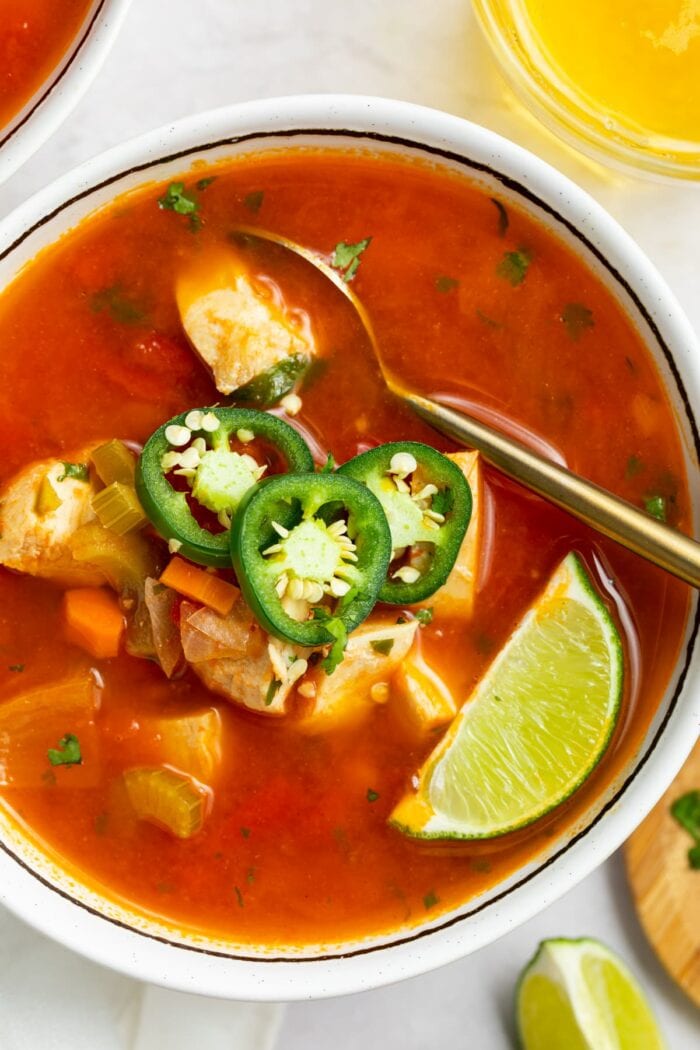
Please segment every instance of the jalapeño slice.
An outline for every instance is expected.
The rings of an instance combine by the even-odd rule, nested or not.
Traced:
[[[472,501],[469,485],[458,467],[442,453],[422,443],[408,441],[388,443],[360,454],[339,468],[339,475],[351,477],[365,485],[379,500],[391,528],[392,558],[387,577],[379,593],[379,601],[401,605],[410,605],[426,600],[444,583],[453,567],[470,520]]]
[[[192,409],[166,422],[146,442],[136,469],[136,489],[145,512],[158,533],[169,542],[172,550],[199,564],[230,568],[229,529],[231,520],[246,492],[256,484],[268,466],[267,454],[282,460],[282,469],[297,474],[314,471],[312,454],[300,434],[281,419],[256,409],[217,408]],[[256,459],[255,454],[261,445],[266,453]],[[221,531],[212,531],[207,522],[216,530],[217,520]],[[232,441],[240,450],[231,449]]]
[[[246,602],[264,629],[281,639],[307,648],[327,646],[357,627],[371,612],[386,576],[391,550],[391,538],[384,512],[372,492],[353,479],[335,474],[278,475],[265,480],[244,496],[231,528],[231,558]]]

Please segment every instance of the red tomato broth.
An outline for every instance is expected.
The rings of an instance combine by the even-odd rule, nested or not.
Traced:
[[[0,133],[42,86],[62,60],[76,36],[92,4],[91,0],[0,0]]]
[[[202,226],[194,232],[187,218],[156,207],[162,187],[150,187],[128,194],[44,252],[0,300],[0,418],[12,420],[3,431],[2,481],[25,463],[114,436],[141,443],[168,415],[221,399],[183,337],[174,300],[174,279],[189,257],[225,240],[235,225],[252,223],[245,196],[264,188],[262,207],[252,221],[324,252],[371,234],[354,285],[375,323],[380,344],[393,369],[420,389],[445,391],[497,409],[559,449],[572,467],[638,503],[662,482],[673,497],[673,522],[688,527],[689,510],[681,446],[673,415],[648,351],[612,296],[567,247],[519,210],[509,207],[510,227],[501,238],[494,203],[464,179],[385,157],[303,152],[247,158],[216,170],[219,177],[200,193]],[[106,683],[100,715],[100,787],[74,791],[70,769],[57,769],[56,783],[3,793],[40,843],[103,892],[177,925],[244,942],[272,944],[332,943],[420,922],[483,891],[538,855],[563,829],[576,827],[589,806],[614,782],[639,747],[673,668],[688,610],[687,588],[489,470],[485,486],[495,528],[472,623],[436,619],[420,633],[424,651],[462,700],[467,695],[562,556],[575,547],[595,573],[597,557],[605,559],[630,612],[636,637],[627,649],[642,687],[629,674],[623,711],[613,743],[588,783],[544,822],[492,844],[419,844],[387,826],[386,818],[440,735],[419,738],[403,725],[397,696],[356,729],[315,736],[299,733],[291,721],[263,719],[212,697],[192,674],[170,684],[156,666],[124,655],[98,665]],[[339,463],[377,441],[413,438],[446,450],[454,447],[393,403],[382,387],[341,299],[291,263],[273,274],[294,305],[306,310],[333,353],[304,397],[298,420]],[[124,769],[150,759],[154,742],[142,725],[152,715],[215,705],[222,715],[225,760],[214,784],[214,809],[198,836],[183,842],[135,820],[119,777]],[[0,688],[6,696],[67,674],[80,652],[64,645],[59,626],[60,593],[52,585],[0,570],[0,595],[7,613],[0,621]],[[523,245],[533,254],[525,280],[516,288],[494,273],[502,254]],[[140,309],[126,324],[106,309],[95,311],[92,295],[114,287]],[[591,309],[594,322],[574,340],[559,317],[572,299]],[[637,402],[646,410],[621,419],[619,405]],[[445,293],[435,287],[440,275],[460,281]],[[37,398],[36,375],[51,402]],[[24,662],[22,674],[4,668]],[[501,326],[486,324],[476,309]],[[631,455],[642,465],[630,472]]]

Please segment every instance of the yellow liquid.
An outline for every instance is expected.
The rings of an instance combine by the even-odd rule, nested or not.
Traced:
[[[551,68],[548,77],[564,95],[596,115],[611,134],[623,132],[648,146],[662,148],[661,138],[700,144],[700,0],[515,0],[513,12],[518,31],[531,54],[538,50],[542,59],[537,65]]]

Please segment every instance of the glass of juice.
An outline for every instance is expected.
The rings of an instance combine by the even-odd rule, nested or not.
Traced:
[[[526,105],[557,134],[599,159],[648,172],[691,179],[700,179],[700,0],[472,0],[476,14],[509,82]]]

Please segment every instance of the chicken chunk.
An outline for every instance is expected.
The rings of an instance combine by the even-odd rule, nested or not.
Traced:
[[[71,541],[78,529],[96,519],[90,502],[96,490],[87,473],[87,455],[82,455],[80,462],[70,464],[54,459],[40,461],[25,468],[8,483],[0,496],[0,563],[17,571],[48,578],[67,586],[95,586],[105,582],[105,575],[90,564],[76,561],[71,550]]]
[[[467,619],[471,617],[478,581],[479,564],[481,555],[484,512],[484,499],[482,462],[478,452],[465,452],[450,453],[447,457],[459,467],[470,485],[472,496],[472,511],[470,523],[455,563],[446,581],[429,600],[436,615]]]
[[[397,690],[401,695],[401,710],[407,722],[420,732],[430,731],[448,723],[454,718],[457,708],[453,697],[447,685],[427,662],[419,652],[411,651],[402,662],[395,679]]]
[[[417,621],[402,623],[373,620],[365,623],[350,635],[343,660],[330,677],[321,669],[315,670],[305,678],[306,693],[311,682],[315,688],[314,705],[310,714],[300,721],[300,728],[312,732],[323,732],[358,721],[372,710],[375,700],[372,695],[373,687],[386,686],[384,699],[388,699],[390,682],[412,647],[418,625]]]
[[[305,651],[285,644],[267,634],[257,623],[243,600],[239,599],[225,618],[210,609],[183,602],[181,606],[181,637],[185,657],[195,673],[208,689],[230,701],[257,712],[278,716],[286,713],[287,701],[295,683],[307,668]]]
[[[178,306],[183,326],[193,347],[212,372],[216,388],[225,395],[231,393],[292,355],[313,356],[316,349],[310,333],[286,307],[280,295],[268,290],[267,286],[254,282],[232,255],[212,256],[208,258],[205,269],[203,264],[180,278],[176,291]]]

